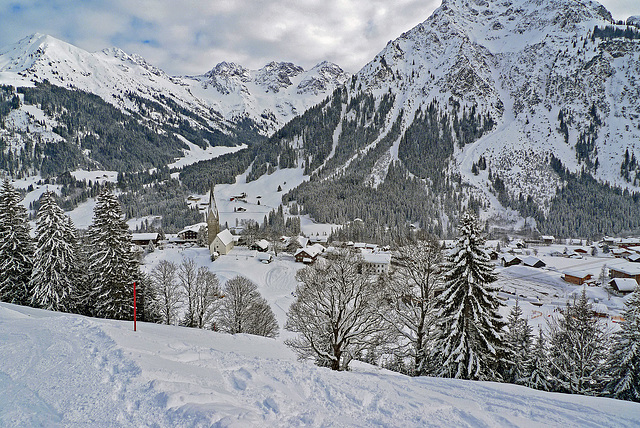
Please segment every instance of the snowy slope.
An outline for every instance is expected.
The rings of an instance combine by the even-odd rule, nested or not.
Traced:
[[[249,70],[237,64],[222,62],[204,75],[182,78],[193,94],[209,102],[229,120],[237,120],[248,116],[268,129],[270,134],[289,120],[321,101],[337,87],[345,82],[349,76],[338,65],[327,62],[321,62],[308,71],[291,63],[281,62],[272,62],[257,70]]]
[[[75,88],[90,92],[123,109],[137,111],[138,105],[126,96],[128,92],[156,101],[171,109],[164,97],[171,99],[180,106],[209,120],[214,128],[223,129],[242,119],[252,119],[265,135],[272,133],[285,122],[318,102],[349,77],[335,64],[323,62],[308,71],[289,63],[271,63],[259,70],[250,71],[234,64],[221,63],[209,72],[201,76],[189,77],[171,77],[138,55],[127,53],[115,47],[91,53],[47,35],[33,34],[8,47],[0,48],[0,82],[20,86],[30,85],[38,81],[47,80],[52,84],[68,88]]]
[[[349,85],[349,99],[343,106],[357,98],[361,92],[374,94],[379,102],[383,95],[389,92],[395,95],[394,105],[377,140],[363,152],[382,142],[399,115],[403,131],[410,126],[418,109],[426,110],[432,100],[448,112],[474,109],[482,116],[489,115],[495,123],[493,128],[476,141],[461,148],[456,144],[451,162],[443,168],[451,175],[461,174],[463,184],[469,184],[475,197],[489,205],[489,216],[494,211],[509,216],[492,193],[487,170],[502,178],[512,196],[531,195],[544,211],[562,183],[548,164],[552,154],[573,172],[585,169],[600,180],[634,190],[640,189],[640,181],[624,180],[619,171],[626,151],[640,157],[640,82],[640,42],[636,40],[590,38],[595,26],[602,28],[612,24],[610,13],[598,3],[586,0],[488,0],[443,0],[442,5],[425,21],[389,43],[374,59],[355,75],[355,82]],[[383,181],[389,164],[397,158],[401,135],[367,172],[373,186]],[[582,133],[598,135],[589,151],[589,162],[579,158],[577,144]],[[476,175],[470,171],[482,155],[487,161],[488,169]],[[566,141],[559,127],[561,110],[568,128]],[[365,134],[368,124],[363,124],[357,132]],[[341,120],[348,119],[343,111]]]
[[[513,385],[426,378],[411,378],[362,364],[354,365],[353,371],[339,373],[296,361],[294,354],[277,340],[241,335],[234,336],[199,330],[139,323],[137,332],[133,332],[131,323],[101,320],[43,311],[0,303],[0,425],[13,427],[86,425],[93,426],[217,426],[236,427],[259,426],[557,426],[605,426],[630,427],[640,425],[640,404],[600,398],[544,393]]]

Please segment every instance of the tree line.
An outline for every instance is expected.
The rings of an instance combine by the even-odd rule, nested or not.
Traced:
[[[493,284],[498,278],[485,250],[480,225],[472,213],[468,212],[462,217],[454,250],[444,256],[438,240],[433,237],[403,245],[399,248],[396,268],[389,276],[370,277],[360,253],[345,251],[332,254],[297,272],[296,299],[289,309],[285,328],[298,334],[285,342],[304,359],[312,359],[316,364],[336,370],[348,370],[351,361],[357,359],[415,376],[429,376],[514,383],[546,391],[605,396],[640,402],[640,286],[627,303],[621,330],[611,335],[597,317],[584,291],[535,335],[517,300],[506,319],[500,315],[501,301]]]
[[[139,259],[132,245],[132,239],[119,202],[108,187],[98,195],[92,224],[82,237],[75,228],[71,220],[57,204],[52,192],[45,191],[40,199],[36,222],[35,239],[31,239],[26,209],[20,202],[20,195],[6,178],[0,189],[0,301],[52,310],[120,320],[131,320],[133,316],[133,282],[138,286],[137,312],[139,320],[211,329],[232,333],[247,333],[275,337],[279,328],[270,307],[257,291],[257,286],[244,277],[234,278],[221,287],[216,276],[205,267],[197,268],[193,260],[186,260],[179,266],[169,262],[160,263],[148,276],[141,272]],[[185,314],[181,319],[176,318],[178,313]]]

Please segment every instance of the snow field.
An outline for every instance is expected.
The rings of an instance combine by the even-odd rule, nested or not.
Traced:
[[[359,363],[354,364],[352,372],[333,372],[306,362],[296,362],[294,353],[278,340],[242,335],[230,335],[194,329],[139,323],[137,332],[133,332],[131,323],[87,318],[0,303],[0,426],[145,426],[168,427],[214,426],[237,427],[264,426],[533,426],[630,427],[640,425],[640,404],[600,398],[545,393],[514,385],[431,378],[412,378]]]

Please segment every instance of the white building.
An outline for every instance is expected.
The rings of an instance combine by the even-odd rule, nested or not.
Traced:
[[[233,237],[229,230],[225,229],[217,234],[210,246],[210,254],[218,253],[220,255],[224,255],[229,253],[234,246],[234,242]]]
[[[373,253],[363,252],[362,255],[363,256],[367,273],[372,274],[378,275],[389,272],[391,261],[391,253]]]

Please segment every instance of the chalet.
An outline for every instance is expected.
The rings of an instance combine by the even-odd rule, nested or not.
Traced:
[[[640,263],[640,254],[632,254],[628,256],[627,255],[626,259],[631,262],[634,263]]]
[[[383,273],[388,273],[391,262],[391,253],[363,253],[364,263],[364,268],[366,273],[370,274],[379,275]]]
[[[625,248],[619,248],[611,250],[611,253],[614,257],[619,258],[625,258],[631,255],[633,253],[632,252]]]
[[[554,251],[552,251],[549,255],[553,257],[563,257],[566,255],[561,252],[556,250]]]
[[[577,285],[581,285],[587,282],[592,279],[593,275],[591,273],[580,271],[564,271],[562,280],[563,278],[567,282],[569,282]]]
[[[518,265],[522,263],[522,259],[516,256],[508,254],[506,254],[501,257],[501,262],[502,266],[507,267],[515,265]]]
[[[210,246],[210,254],[218,253],[220,255],[224,255],[229,253],[234,246],[234,240],[232,235],[229,229],[225,229],[217,234]]]
[[[323,245],[319,243],[315,243],[315,244],[309,246],[309,248],[314,248],[318,253],[318,254],[322,253],[326,251],[326,249]]]
[[[186,227],[177,234],[179,240],[186,242],[196,242],[197,240],[198,232],[201,227],[207,227],[207,223],[202,222],[204,223],[200,223]]]
[[[578,254],[584,255],[589,253],[589,250],[588,250],[584,248],[580,247],[575,249],[574,252]]]
[[[542,235],[541,238],[542,243],[545,245],[550,245],[554,243],[555,241],[555,237],[550,235]]]
[[[319,254],[318,250],[313,247],[306,247],[297,250],[294,255],[296,262],[305,263],[307,264],[312,263],[316,260]]]
[[[618,243],[618,247],[623,248],[627,248],[636,246],[640,246],[640,238],[623,238],[625,239],[621,239]]]
[[[159,233],[132,233],[132,244],[140,246],[147,246],[151,241],[155,246],[158,242],[159,238]]]
[[[636,282],[640,284],[640,264],[627,262],[626,263],[618,265],[614,267],[609,267],[610,278],[630,278],[635,279]]]
[[[640,254],[640,246],[631,246],[627,248],[630,251],[634,252],[638,254]]]
[[[262,239],[253,243],[250,248],[257,251],[264,252],[268,251],[269,245],[268,241]]]
[[[530,267],[539,268],[545,267],[546,265],[543,261],[537,258],[532,256],[529,256],[522,259],[522,263],[526,266]]]
[[[630,278],[614,278],[608,283],[614,291],[625,294],[633,292],[639,284],[634,279]]]
[[[327,244],[328,240],[328,236],[315,236],[311,235],[308,242],[315,243]]]
[[[593,311],[593,316],[595,317],[604,318],[608,318],[609,316],[609,311],[607,306],[601,303],[596,303],[592,305]]]

